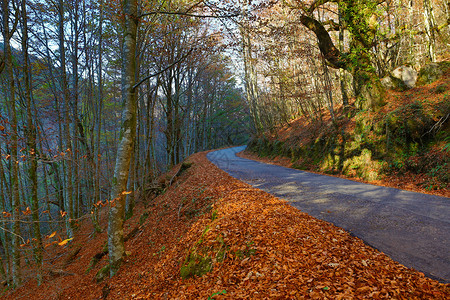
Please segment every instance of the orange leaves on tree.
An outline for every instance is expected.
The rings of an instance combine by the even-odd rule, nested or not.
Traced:
[[[21,249],[22,248],[30,244],[30,240],[29,239],[25,242],[27,243],[20,244]]]
[[[58,241],[54,241],[50,243],[44,245],[44,248],[46,248],[50,246],[58,243]]]
[[[52,245],[57,244],[60,246],[62,246],[66,245],[69,241],[73,240],[73,238],[70,238],[63,240],[59,235],[57,237],[57,231],[56,233],[56,231],[51,234],[45,237],[48,239],[51,239],[55,237],[56,235],[57,239],[51,242],[44,245],[44,248],[46,248]]]
[[[121,199],[119,198],[115,198],[110,201],[109,202],[109,203],[111,207],[115,207],[116,205],[115,201]]]
[[[30,215],[32,212],[30,208],[28,206],[25,211],[23,211],[21,212],[25,215]]]
[[[53,238],[56,234],[57,232],[56,231],[54,232],[45,238],[49,239]]]
[[[68,238],[70,239],[66,239],[58,243],[59,246],[63,246],[67,244],[67,243],[73,239],[74,238]]]

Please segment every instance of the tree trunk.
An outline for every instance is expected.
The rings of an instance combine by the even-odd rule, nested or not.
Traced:
[[[78,58],[79,36],[79,1],[77,0],[73,2],[71,18],[72,24],[72,53],[71,57],[72,63],[72,83],[70,101],[72,112],[72,133],[71,155],[71,176],[72,174],[71,183],[73,192],[72,196],[73,202],[71,219],[78,218],[80,213],[79,209],[80,205],[79,178],[78,164],[79,166],[78,153],[78,137],[79,139],[78,131],[80,122],[78,118],[78,95],[79,91],[78,67]]]
[[[243,53],[244,65],[244,72],[245,86],[247,101],[249,105],[252,117],[257,134],[258,133],[262,132],[263,128],[259,111],[258,98],[257,77],[254,59],[253,59],[252,55],[251,40],[249,31],[248,20],[248,12],[249,0],[245,0],[243,4],[244,18],[244,27],[241,27],[240,29],[242,40]]]
[[[1,230],[1,238],[3,245],[5,261],[5,279],[9,286],[11,282],[11,269],[12,271],[10,249],[11,242],[9,234],[5,230]],[[0,209],[6,212],[7,208],[4,190],[4,186],[7,185],[6,179],[3,166],[3,163],[0,159]],[[3,219],[0,224],[3,228],[8,229],[9,225],[6,219]],[[0,146],[0,158],[2,155]]]
[[[59,37],[60,63],[60,84],[63,100],[63,115],[65,120],[63,128],[64,144],[64,149],[60,149],[64,155],[65,159],[63,163],[64,174],[65,192],[66,197],[64,203],[65,211],[69,214],[66,217],[66,228],[68,237],[73,237],[73,221],[74,217],[73,204],[73,195],[72,174],[71,157],[72,150],[70,149],[72,146],[70,132],[70,121],[69,102],[70,100],[68,83],[66,73],[66,63],[64,37],[64,4],[63,0],[59,0],[58,10],[59,18],[59,26],[58,33]]]
[[[94,113],[96,122],[95,123],[96,129],[95,127],[96,135],[95,145],[94,168],[95,172],[94,181],[94,203],[98,203],[101,199],[100,194],[101,158],[101,148],[100,150],[101,142],[100,144],[102,122],[103,100],[103,67],[102,62],[103,40],[103,21],[104,15],[103,0],[101,0],[99,4],[100,13],[99,26],[99,34],[98,57],[98,68],[97,72],[98,82],[98,98],[97,105],[93,107],[95,111]],[[98,208],[94,206],[93,217],[93,221],[96,233],[101,231],[99,223],[99,215]]]
[[[436,28],[435,30],[436,24],[435,19],[433,11],[433,7],[431,1],[432,0],[424,0],[423,3],[424,9],[423,13],[425,28],[425,30],[427,38],[427,50],[429,59],[433,62],[437,61],[436,60],[435,45],[435,34]]]
[[[347,91],[345,75],[345,70],[341,68],[339,70],[340,86],[342,98],[342,102],[344,107],[345,108],[349,106],[349,101]],[[339,7],[339,13],[338,11],[339,17],[339,26],[340,24],[339,31],[339,50],[342,54],[344,51],[344,25],[341,10]]]
[[[20,261],[21,259],[19,243],[20,245],[20,209],[19,186],[19,164],[17,156],[18,152],[17,148],[18,144],[18,134],[15,95],[15,87],[13,69],[12,55],[10,42],[13,32],[10,31],[9,22],[9,0],[2,0],[3,19],[3,29],[4,51],[5,70],[7,83],[7,103],[9,114],[11,141],[10,147],[11,155],[10,159],[9,159],[11,167],[11,188],[10,199],[12,199],[13,234],[12,239],[12,276],[13,284],[16,288],[21,282],[21,266]]]
[[[114,276],[118,271],[125,254],[123,226],[124,224],[125,194],[129,172],[131,156],[134,150],[134,142],[136,130],[136,114],[135,79],[135,73],[136,61],[135,56],[137,29],[138,24],[137,13],[137,0],[124,0],[122,3],[124,20],[123,27],[123,44],[122,63],[122,100],[124,104],[122,115],[122,124],[116,158],[114,174],[112,183],[111,200],[109,213],[108,234],[108,244],[110,268],[110,276]]]
[[[33,248],[34,255],[37,266],[37,280],[39,286],[42,281],[42,256],[43,246],[40,227],[39,218],[38,188],[37,183],[37,160],[36,133],[36,129],[33,122],[32,107],[31,74],[29,68],[28,45],[28,28],[26,6],[26,1],[22,1],[22,43],[23,65],[24,82],[26,102],[27,126],[26,130],[27,144],[29,159],[29,167],[28,171],[31,184],[31,201],[34,239]]]

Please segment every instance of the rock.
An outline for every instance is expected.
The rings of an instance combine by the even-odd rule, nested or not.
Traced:
[[[389,75],[381,79],[381,83],[385,89],[395,90],[399,91],[403,91],[407,89],[408,89],[408,87],[402,80],[395,77],[391,75]]]
[[[417,82],[417,86],[419,86],[429,84],[439,79],[443,74],[449,70],[450,70],[450,62],[448,61],[444,61],[442,62],[432,63],[428,64],[422,68],[419,72]]]
[[[411,67],[407,66],[399,66],[392,72],[392,76],[402,81],[408,88],[412,88],[415,87],[415,86],[418,76],[417,72]]]

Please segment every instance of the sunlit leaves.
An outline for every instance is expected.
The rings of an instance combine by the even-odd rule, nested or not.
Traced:
[[[53,238],[56,234],[57,232],[56,231],[54,232],[48,236],[47,235],[47,239],[49,239]]]
[[[73,238],[68,238],[70,239],[66,239],[58,243],[59,246],[63,246],[67,244],[69,241],[73,240]]]

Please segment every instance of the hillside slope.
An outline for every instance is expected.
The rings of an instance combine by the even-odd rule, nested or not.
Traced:
[[[334,225],[314,218],[294,208],[285,202],[235,179],[218,169],[206,159],[205,152],[191,156],[185,166],[189,168],[176,179],[175,183],[158,197],[142,197],[142,202],[137,206],[134,217],[126,223],[126,234],[133,232],[126,245],[129,256],[116,277],[97,283],[93,280],[96,272],[108,262],[105,258],[89,271],[90,262],[95,254],[101,252],[106,239],[105,233],[94,236],[90,224],[84,223],[69,248],[48,248],[45,269],[45,283],[39,288],[32,279],[11,294],[4,295],[6,299],[197,299],[290,298],[314,298],[347,299],[351,298],[446,299],[450,296],[450,285],[439,283],[414,270],[408,269]],[[104,213],[102,218],[104,229],[106,217]]]
[[[338,106],[335,112],[335,120],[333,121],[328,111],[324,110],[321,119],[312,122],[303,116],[281,127],[254,138],[250,143],[244,156],[299,169],[334,175],[376,184],[450,197],[450,69],[438,81],[403,92],[389,91],[383,107],[376,112],[368,111],[345,110]]]

